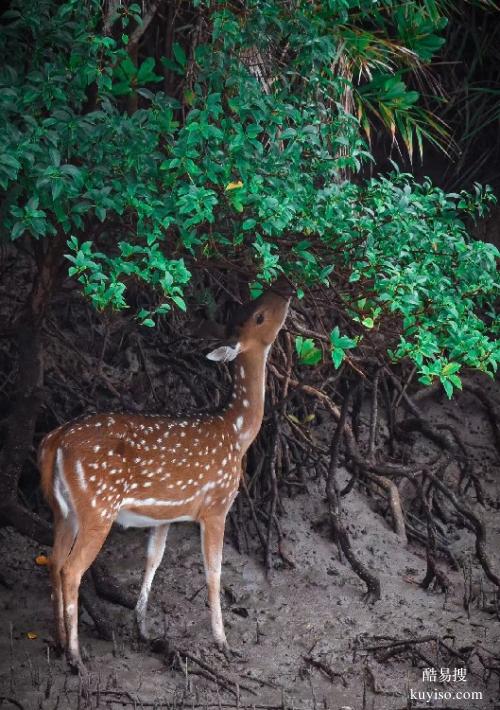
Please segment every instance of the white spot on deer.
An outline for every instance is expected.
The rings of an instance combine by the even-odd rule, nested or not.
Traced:
[[[87,484],[85,480],[85,473],[82,464],[80,460],[77,460],[75,466],[79,484],[82,490],[86,490],[87,488]]]

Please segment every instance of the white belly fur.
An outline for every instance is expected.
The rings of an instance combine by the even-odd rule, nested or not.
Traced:
[[[194,519],[190,516],[180,516],[175,518],[165,519],[157,519],[135,513],[126,509],[121,509],[117,517],[116,522],[124,528],[133,527],[139,528],[150,527],[154,527],[174,522],[193,521]]]

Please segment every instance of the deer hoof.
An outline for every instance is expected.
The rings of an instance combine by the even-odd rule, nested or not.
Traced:
[[[78,657],[68,655],[67,660],[69,667],[71,671],[74,675],[86,676],[88,673],[87,669],[80,656],[76,656]]]

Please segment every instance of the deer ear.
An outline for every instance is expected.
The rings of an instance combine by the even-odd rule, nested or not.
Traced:
[[[212,351],[207,354],[207,359],[214,361],[223,362],[227,362],[231,361],[235,359],[239,353],[241,348],[240,343],[236,343],[234,346],[226,345],[219,347]]]

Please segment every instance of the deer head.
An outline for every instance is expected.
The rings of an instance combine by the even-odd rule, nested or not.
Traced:
[[[226,341],[223,345],[208,353],[207,358],[214,361],[227,362],[235,359],[240,353],[251,352],[256,354],[260,351],[266,352],[276,338],[285,321],[293,289],[287,280],[282,278],[255,300],[239,308],[228,325]]]

